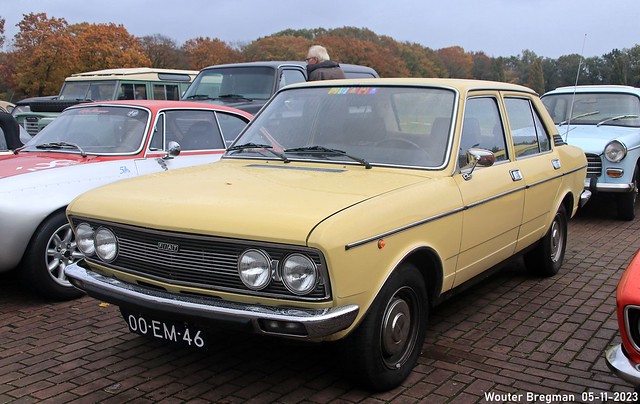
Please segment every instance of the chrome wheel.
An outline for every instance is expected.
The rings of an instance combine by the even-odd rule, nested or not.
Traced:
[[[82,254],[78,251],[72,230],[69,224],[65,224],[57,229],[51,236],[48,241],[44,259],[49,274],[56,283],[62,286],[71,287],[70,283],[67,279],[64,273],[64,268],[82,258]]]

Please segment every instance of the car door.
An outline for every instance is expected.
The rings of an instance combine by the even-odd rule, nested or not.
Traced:
[[[279,76],[279,80],[277,86],[276,91],[287,85],[306,81],[306,76],[302,69],[288,66],[281,69]]]
[[[524,207],[525,193],[525,184],[522,180],[517,161],[513,159],[507,146],[506,133],[501,112],[499,94],[490,91],[473,95],[466,100],[458,150],[458,163],[461,170],[454,177],[458,185],[464,204],[462,236],[454,284],[459,285],[492,266],[511,256],[514,252]],[[469,148],[479,148],[489,150],[495,154],[496,161],[491,167],[476,167],[472,170],[467,163],[466,153]]]
[[[526,185],[524,209],[518,244],[515,250],[520,250],[541,238],[544,234],[551,215],[556,213],[549,210],[551,206],[549,201],[558,199],[556,194],[560,188],[561,176],[561,162],[557,154],[551,147],[551,134],[544,126],[535,105],[529,96],[515,93],[507,93],[504,97],[505,107],[509,130],[513,144],[513,154],[518,164],[523,180]]]

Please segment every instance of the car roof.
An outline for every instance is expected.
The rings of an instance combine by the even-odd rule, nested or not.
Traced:
[[[349,79],[316,81],[292,84],[286,88],[307,87],[332,86],[339,86],[343,87],[351,85],[364,86],[408,86],[445,87],[457,90],[461,92],[484,90],[511,91],[523,92],[538,95],[535,91],[527,87],[515,84],[494,81],[467,79],[431,78],[367,78],[365,79]]]
[[[640,96],[640,89],[635,87],[623,85],[579,85],[577,86],[570,86],[560,87],[546,93],[544,95],[560,94],[564,94],[576,92],[586,92],[593,93],[600,92],[604,93],[617,92],[632,93]]]
[[[244,111],[234,108],[221,105],[189,101],[167,100],[115,100],[111,101],[103,101],[87,103],[83,103],[75,105],[69,108],[75,108],[88,107],[100,105],[109,105],[128,106],[143,107],[152,110],[156,110],[172,108],[210,109],[213,110],[231,112],[239,114],[251,119],[252,115]]]
[[[264,67],[277,68],[281,66],[294,66],[301,67],[305,69],[307,65],[305,61],[256,61],[252,62],[245,62],[225,64],[215,65],[209,66],[202,69],[202,71],[215,68],[228,68],[251,67]],[[352,64],[338,63],[343,70],[351,72],[361,72],[377,73],[373,68],[367,66]]]

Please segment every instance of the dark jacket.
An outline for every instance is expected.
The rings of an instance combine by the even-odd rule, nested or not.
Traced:
[[[343,71],[340,67],[338,63],[331,61],[325,61],[320,63],[307,65],[308,81],[324,80],[339,79],[344,79],[345,75]]]

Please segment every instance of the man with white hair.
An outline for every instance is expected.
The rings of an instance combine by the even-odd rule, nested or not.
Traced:
[[[308,81],[339,79],[344,79],[345,77],[343,70],[340,67],[338,63],[331,61],[327,51],[323,46],[315,45],[309,48],[306,59],[307,65],[307,71]]]

